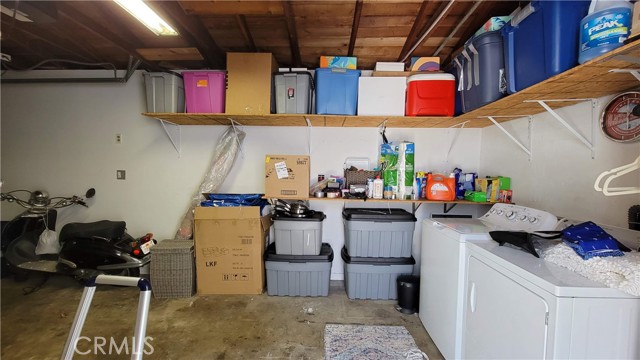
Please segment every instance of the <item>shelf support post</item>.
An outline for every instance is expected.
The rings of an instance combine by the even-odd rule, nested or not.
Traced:
[[[540,105],[559,122],[566,128],[591,151],[591,155],[592,159],[595,158],[594,131],[595,115],[595,108],[597,103],[596,99],[556,99],[552,100],[526,100],[523,102],[535,102]],[[590,101],[592,106],[591,113],[592,113],[591,120],[591,136],[592,140],[589,141],[565,120],[553,109],[546,102],[567,102],[569,101]]]
[[[162,125],[163,129],[168,137],[170,141],[177,153],[179,158],[181,157],[181,128],[179,125],[168,122],[164,121],[166,120],[159,119]],[[177,130],[177,143],[167,129],[166,124],[170,124],[174,126]]]
[[[506,135],[527,154],[530,162],[532,155],[531,148],[531,135],[532,115],[514,115],[512,116],[486,116],[492,123]],[[528,127],[528,134],[529,148],[526,147],[499,123],[494,119],[499,118],[518,118],[521,117],[527,117],[529,122]]]

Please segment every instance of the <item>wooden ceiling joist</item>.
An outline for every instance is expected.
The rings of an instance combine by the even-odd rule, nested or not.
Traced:
[[[209,67],[216,69],[221,69],[225,68],[226,60],[226,54],[217,44],[205,27],[197,17],[191,15],[187,15],[177,2],[163,1],[158,1],[151,4],[160,14],[169,19],[173,19],[178,32],[191,44],[195,46],[203,56]]]
[[[251,52],[256,52],[258,51],[250,31],[247,23],[245,15],[236,15],[236,21],[238,25],[248,47]]]
[[[402,49],[398,57],[397,61],[400,61],[409,50],[413,44],[418,38],[418,35],[426,23],[428,16],[427,17],[430,1],[424,0],[421,5],[417,15],[416,16],[411,29],[406,39]]]
[[[348,56],[353,56],[355,45],[357,38],[358,30],[360,22],[361,14],[362,14],[363,0],[357,0],[356,2],[351,33],[348,51]]]
[[[23,27],[12,27],[4,21],[2,21],[3,35],[3,41],[9,38],[13,38],[14,41],[21,46],[27,47],[33,52],[33,39],[36,39],[49,46],[56,49],[62,54],[67,54],[80,61],[89,62],[98,62],[99,60],[90,52],[69,42],[65,39],[61,39],[50,32],[41,31],[36,28],[32,28],[28,29]],[[47,56],[41,55],[42,58]]]
[[[456,0],[450,0],[447,2],[442,2],[437,10],[436,15],[430,18],[428,23],[425,27],[426,29],[422,31],[420,37],[407,52],[403,55],[399,61],[405,62],[412,54],[415,50],[418,47],[424,42],[429,35],[439,24],[446,16],[451,9]]]
[[[289,0],[285,0],[281,2],[287,26],[289,40],[292,58],[295,67],[301,67],[302,65],[301,55],[298,40],[295,18],[291,4]]]

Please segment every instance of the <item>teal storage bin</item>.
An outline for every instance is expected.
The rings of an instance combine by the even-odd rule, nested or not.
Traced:
[[[337,68],[318,68],[315,73],[316,83],[316,114],[323,114],[346,115],[356,115],[357,109],[358,80],[360,76],[360,70],[356,70]]]
[[[503,38],[505,59],[505,69],[507,84],[507,92],[511,94],[531,86],[557,74],[561,73],[577,65],[578,61],[579,33],[580,21],[588,12],[590,1],[545,0],[547,1],[533,1],[511,19],[501,30]]]

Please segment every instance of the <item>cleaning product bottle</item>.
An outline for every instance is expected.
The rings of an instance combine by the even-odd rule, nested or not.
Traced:
[[[580,38],[579,63],[581,64],[621,46],[630,34],[633,4],[626,0],[616,0],[612,1],[604,0],[592,0],[588,15],[581,20],[580,27]]]
[[[373,198],[376,199],[382,199],[383,197],[383,190],[384,184],[382,179],[380,179],[380,176],[376,176],[376,179],[374,179],[373,184]]]

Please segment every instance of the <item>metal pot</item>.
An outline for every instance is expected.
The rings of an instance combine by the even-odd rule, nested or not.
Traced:
[[[276,207],[276,211],[279,208],[288,213],[292,215],[303,215],[309,212],[310,211],[308,207],[303,203],[302,202],[288,203],[282,200],[278,199],[277,200],[278,204]]]

